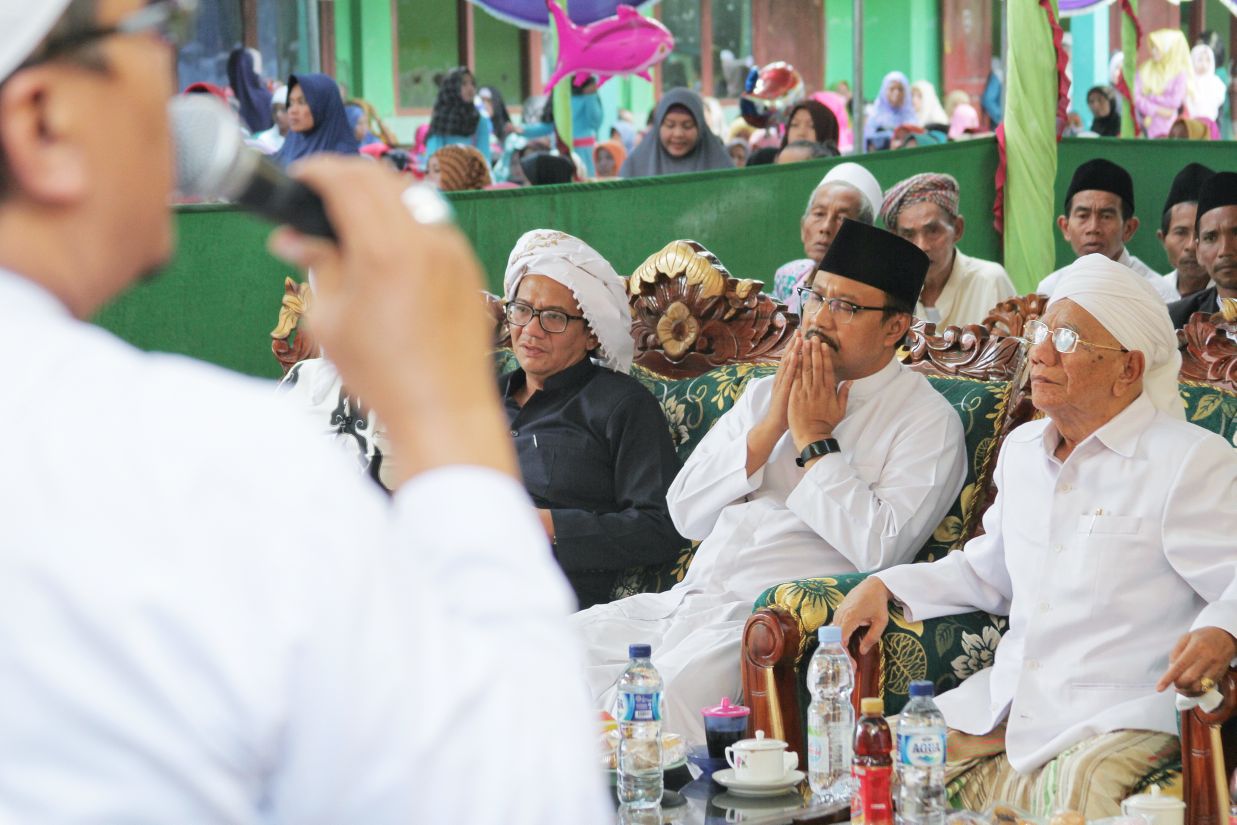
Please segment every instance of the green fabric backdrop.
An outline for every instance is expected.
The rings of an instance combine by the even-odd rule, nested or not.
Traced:
[[[459,225],[475,243],[492,291],[499,292],[508,253],[522,232],[539,227],[557,228],[585,238],[625,274],[671,240],[690,237],[711,249],[735,275],[769,281],[776,266],[802,255],[797,222],[816,183],[839,158],[788,165],[630,181],[458,194],[453,197]],[[296,273],[264,252],[268,226],[229,207],[183,207],[176,216],[180,240],[178,255],[161,278],[138,286],[104,309],[96,321],[144,349],[184,353],[252,375],[277,377],[280,369],[270,352],[269,332],[275,327],[285,276]],[[1129,246],[1153,268],[1168,269],[1155,235],[1164,198],[1176,171],[1192,159],[1223,170],[1237,170],[1237,155],[1231,144],[1077,139],[1062,141],[1053,201],[1058,212],[1073,169],[1085,159],[1101,155],[1128,167],[1135,175],[1137,211],[1144,224]],[[992,227],[993,180],[997,153],[994,139],[874,154],[862,160],[885,188],[916,172],[931,170],[953,174],[962,186],[962,210],[968,221],[961,248],[969,254],[1000,261],[1001,242]],[[1073,257],[1054,229],[1058,266]],[[1035,286],[1029,282],[1017,284],[1024,293]]]

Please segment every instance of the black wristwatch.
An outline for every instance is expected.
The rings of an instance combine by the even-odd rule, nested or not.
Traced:
[[[817,457],[832,453],[840,452],[840,446],[835,438],[828,438],[816,441],[807,445],[795,460],[797,466],[804,467],[807,462]]]

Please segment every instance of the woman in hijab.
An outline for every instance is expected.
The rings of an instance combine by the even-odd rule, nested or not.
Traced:
[[[1202,140],[1212,140],[1211,128],[1208,123],[1199,119],[1185,118],[1178,118],[1172,125],[1166,137],[1173,139]]]
[[[1093,115],[1091,130],[1097,135],[1103,137],[1120,137],[1121,123],[1121,116],[1119,103],[1115,90],[1108,86],[1094,86],[1087,92],[1087,104]]]
[[[865,124],[864,136],[869,149],[878,150],[889,148],[891,139],[898,126],[916,123],[916,115],[908,92],[909,86],[906,75],[898,71],[892,71],[885,76],[872,114]]]
[[[942,105],[933,84],[925,79],[911,84],[911,96],[912,106],[916,113],[916,122],[927,129],[931,125],[943,125],[951,122]]]
[[[665,94],[654,111],[652,122],[657,125],[635,148],[621,167],[620,177],[629,178],[734,168],[731,158],[722,142],[706,125],[702,101],[699,95],[685,88],[676,88]]]
[[[829,108],[817,100],[808,99],[793,105],[787,117],[787,126],[778,150],[784,149],[790,144],[803,141],[828,145],[837,150],[839,138],[839,126],[837,118]]]
[[[493,133],[497,140],[501,143],[509,132],[516,129],[506,106],[505,101],[501,93],[497,88],[490,86],[482,86],[478,93],[486,114],[490,117]]]
[[[1166,137],[1186,99],[1193,71],[1190,59],[1189,47],[1184,33],[1176,29],[1159,29],[1149,35],[1151,58],[1139,68],[1135,82],[1135,106],[1137,115],[1149,138]]]
[[[1220,139],[1218,124],[1220,111],[1227,97],[1226,83],[1216,74],[1215,54],[1209,45],[1201,43],[1192,48],[1191,55],[1193,74],[1193,82],[1188,89],[1186,102],[1187,110],[1191,117],[1208,123],[1212,139]]]
[[[633,124],[622,120],[615,120],[611,126],[611,136],[621,141],[626,152],[629,154],[634,150],[637,138],[637,129]]]
[[[290,76],[288,83],[288,112],[289,130],[283,145],[272,159],[281,167],[286,167],[293,162],[309,155],[324,152],[344,154],[357,154],[360,148],[353,129],[349,124],[338,85],[328,75],[313,73]]]
[[[443,146],[459,144],[471,145],[488,158],[492,133],[491,119],[479,111],[473,101],[477,88],[475,78],[467,68],[461,67],[451,71],[442,79],[432,112],[426,147],[427,156],[431,156]]]
[[[252,136],[270,130],[273,126],[272,107],[272,94],[262,82],[255,65],[254,51],[249,49],[239,48],[230,53],[227,63],[227,74],[229,82],[240,108],[240,118]]]
[[[488,162],[481,152],[473,147],[455,144],[443,147],[429,157],[426,181],[444,192],[482,190],[493,183]]]
[[[980,126],[978,112],[971,104],[964,102],[958,104],[955,108],[951,118],[948,133],[948,139],[953,140],[963,139],[979,130]]]
[[[686,544],[675,531],[668,514],[665,494],[680,466],[660,404],[643,385],[628,375],[634,350],[626,282],[603,257],[577,237],[540,228],[522,235],[511,253],[504,278],[505,314],[518,367],[500,378],[500,392],[509,421],[523,480],[552,543],[554,553],[583,608],[609,600],[623,569],[669,562]]]

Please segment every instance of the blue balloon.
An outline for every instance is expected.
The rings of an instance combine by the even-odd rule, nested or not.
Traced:
[[[524,29],[548,29],[550,21],[545,0],[470,0],[476,5],[500,19]],[[639,8],[650,5],[657,0],[621,3],[616,0],[569,0],[568,13],[572,21],[579,25],[587,25],[616,14],[619,5],[627,5]]]

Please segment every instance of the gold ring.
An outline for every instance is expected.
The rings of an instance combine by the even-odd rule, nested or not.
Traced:
[[[1204,676],[1199,681],[1200,690],[1205,693],[1212,690],[1216,687],[1216,683],[1211,677]]]

